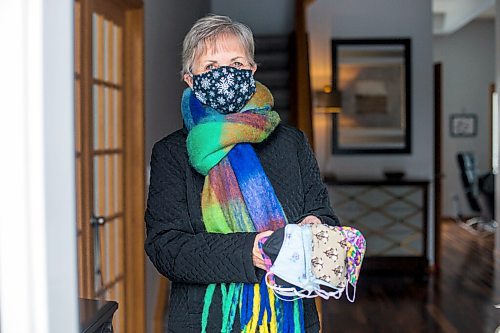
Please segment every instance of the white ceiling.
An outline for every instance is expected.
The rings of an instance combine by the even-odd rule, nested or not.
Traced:
[[[493,19],[495,16],[495,0],[433,0],[433,32],[437,35],[453,33],[475,19],[481,18],[486,19]]]

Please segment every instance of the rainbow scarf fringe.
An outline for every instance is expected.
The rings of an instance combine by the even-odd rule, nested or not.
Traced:
[[[208,232],[219,233],[248,232],[275,230],[287,224],[286,216],[270,182],[251,144],[264,141],[272,132],[281,120],[278,113],[272,110],[273,98],[268,89],[256,81],[257,90],[247,104],[239,113],[221,114],[215,110],[200,103],[189,87],[184,91],[182,99],[182,111],[184,122],[189,132],[186,144],[191,165],[200,173],[206,176],[201,199],[203,221]],[[241,332],[247,333],[258,332],[272,333],[276,332],[293,333],[305,332],[302,300],[284,301],[277,299],[262,279],[260,284],[227,283],[207,285],[202,316],[202,332],[206,332],[210,307],[215,290],[219,286],[222,296],[222,332],[231,332],[237,311],[239,310]]]

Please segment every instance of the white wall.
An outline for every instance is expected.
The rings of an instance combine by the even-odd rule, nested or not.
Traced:
[[[374,0],[370,1],[358,0],[315,0],[308,9],[308,29],[310,41],[311,77],[313,89],[318,89],[331,82],[331,38],[396,37],[410,37],[412,41],[412,153],[408,155],[366,155],[348,156],[331,154],[331,122],[329,116],[316,115],[314,121],[316,154],[323,173],[334,173],[338,176],[367,177],[382,177],[383,169],[404,169],[408,178],[433,179],[433,72],[432,49],[432,0]],[[432,212],[433,194],[431,185],[429,212]],[[429,225],[433,225],[433,217],[430,213]],[[433,233],[432,227],[430,231],[430,243],[432,243]],[[429,253],[433,253],[433,247],[429,246]]]
[[[175,1],[153,0],[145,0],[145,71],[146,137],[145,158],[148,166],[153,144],[168,134],[182,127],[182,120],[180,108],[180,98],[185,85],[180,79],[182,43],[184,36],[196,20],[209,12],[209,2],[204,0]],[[146,312],[147,332],[152,332],[152,327],[155,303],[157,299],[157,284],[160,276],[147,257],[146,259]]]
[[[255,35],[285,35],[292,32],[294,21],[294,1],[286,0],[254,0],[250,1],[236,0],[211,0],[211,6],[210,11],[215,14],[222,15],[228,15],[233,19],[241,22],[249,26]]]
[[[0,148],[2,155],[0,170],[0,294],[1,329],[3,333],[73,333],[78,331],[78,305],[75,208],[74,117],[73,19],[73,0],[20,0],[0,3],[0,43],[4,46],[0,55]]]
[[[456,214],[452,200],[454,195],[458,195],[461,209],[464,214],[471,214],[472,212],[465,197],[456,157],[457,152],[466,151],[471,151],[475,154],[479,170],[484,173],[490,169],[489,161],[490,155],[489,147],[490,143],[489,85],[495,81],[495,65],[494,20],[477,20],[469,24],[452,35],[441,36],[434,39],[434,61],[443,63],[443,108],[442,129],[443,149],[442,164],[444,177],[442,181],[443,196],[442,201],[443,205],[442,210],[444,216],[452,216]],[[449,121],[449,115],[463,112],[476,114],[478,119],[477,136],[470,138],[458,138],[450,136]]]
[[[180,76],[181,65],[182,42],[185,35],[196,20],[209,12],[209,2],[203,0],[189,1],[177,0],[173,1],[153,0],[145,0],[145,40],[146,74],[145,82],[146,124],[146,160],[149,161],[150,153],[153,143],[182,126],[182,119],[180,111],[180,98],[185,85]]]
[[[413,1],[376,0],[368,2],[360,0],[316,0],[310,7],[308,14],[308,22],[310,41],[311,77],[313,88],[318,89],[331,82],[331,39],[336,37],[341,38],[385,37],[410,37],[412,41],[412,118],[413,130],[411,155],[370,155],[348,156],[325,154],[330,152],[331,127],[323,126],[317,132],[317,154],[321,161],[321,167],[324,172],[333,172],[341,176],[351,175],[382,176],[383,168],[404,169],[409,177],[429,179],[432,177],[433,159],[432,151],[433,141],[433,124],[432,27],[431,0]],[[369,162],[370,168],[366,167]]]

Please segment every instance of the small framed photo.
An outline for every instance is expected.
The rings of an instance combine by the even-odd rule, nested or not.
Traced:
[[[472,137],[476,136],[477,132],[477,115],[473,114],[452,114],[450,117],[450,135],[453,137]]]

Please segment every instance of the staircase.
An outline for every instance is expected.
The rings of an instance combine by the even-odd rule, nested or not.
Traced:
[[[255,36],[255,59],[257,63],[257,70],[255,74],[255,79],[269,88],[274,97],[275,104],[274,108],[279,114],[284,124],[291,124],[292,119],[290,110],[291,74],[291,68],[292,64],[291,55],[291,38],[287,35],[282,36]]]

